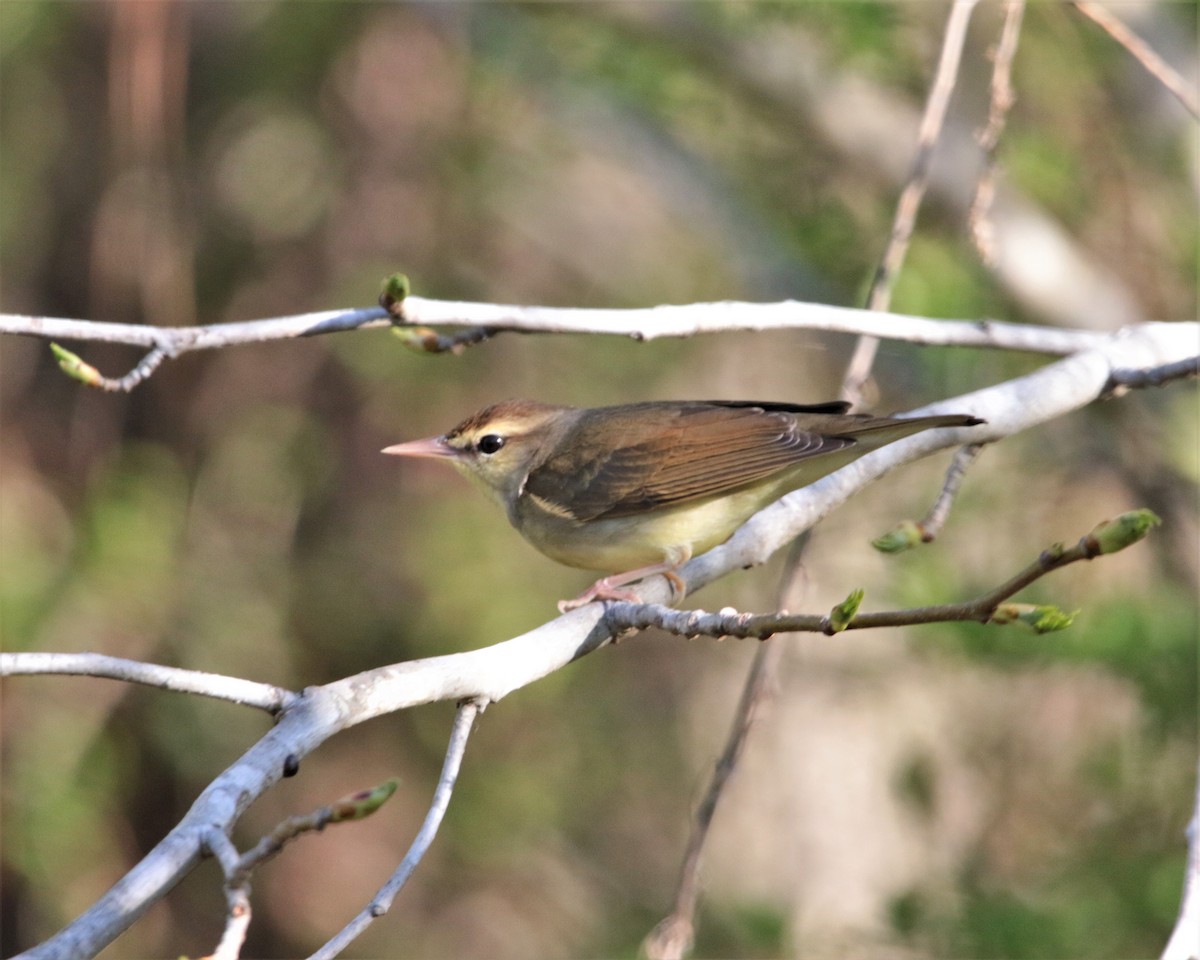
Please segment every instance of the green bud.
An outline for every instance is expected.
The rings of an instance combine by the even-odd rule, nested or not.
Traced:
[[[443,350],[442,337],[435,331],[427,327],[391,326],[391,333],[406,347],[417,352],[426,353],[437,353]]]
[[[398,787],[399,779],[393,778],[373,788],[357,792],[341,798],[331,805],[330,822],[337,822],[361,819],[373,813],[389,799]]]
[[[1152,527],[1160,525],[1162,520],[1149,509],[1139,509],[1122,514],[1114,519],[1105,521],[1096,526],[1084,539],[1085,545],[1094,556],[1118,552],[1144,538]]]
[[[911,520],[907,520],[902,522],[890,531],[872,541],[872,546],[877,550],[884,553],[899,553],[910,549],[925,541],[924,532],[919,524]]]
[[[847,598],[831,610],[828,618],[832,632],[841,632],[845,630],[857,614],[865,595],[865,591],[860,587],[851,593]]]
[[[1062,630],[1070,626],[1079,611],[1068,613],[1053,605],[1038,605],[1015,603],[1008,603],[999,605],[990,619],[994,624],[1015,624],[1038,635]]]
[[[379,301],[379,305],[394,315],[398,315],[400,306],[409,294],[411,287],[408,277],[401,273],[395,273],[384,279]]]
[[[55,343],[51,342],[49,346],[63,372],[70,377],[90,386],[99,387],[104,379],[96,368],[82,360],[79,356]]]

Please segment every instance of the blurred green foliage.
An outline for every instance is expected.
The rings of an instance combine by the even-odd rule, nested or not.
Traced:
[[[380,278],[402,268],[420,295],[519,303],[634,306],[719,299],[861,301],[886,239],[940,38],[945,5],[874,3],[437,4],[300,2],[193,4],[4,1],[0,6],[0,303],[5,311],[170,325],[247,319],[373,302]],[[1038,583],[1018,599],[1083,610],[1071,630],[1043,638],[996,628],[946,626],[883,636],[792,637],[781,687],[713,824],[696,956],[892,955],[1014,957],[1151,955],[1161,948],[1174,916],[1196,749],[1196,409],[1194,388],[1177,386],[1076,413],[983,453],[939,542],[894,558],[877,557],[868,540],[929,506],[942,464],[910,466],[823,523],[814,539],[805,609],[826,610],[861,583],[868,608],[955,600],[1003,580],[1041,549],[1132,507],[1149,506],[1166,521],[1144,544]],[[849,342],[797,333],[666,341],[502,335],[457,357],[418,355],[377,330],[182,357],[127,396],[92,392],[65,377],[41,341],[0,342],[0,632],[5,650],[91,650],[303,687],[382,664],[492,644],[545,620],[585,579],[537,555],[459,478],[378,456],[384,444],[442,431],[482,404],[518,394],[586,405],[667,396],[826,400],[836,392]],[[628,956],[669,907],[688,825],[753,651],[752,644],[643,637],[588,658],[491,707],[480,721],[440,838],[395,907],[354,949],[368,956]],[[3,682],[0,949],[9,954],[42,940],[88,906],[177,821],[207,782],[269,726],[236,707],[98,680],[20,677]],[[1151,319],[1194,318],[1196,311],[1195,136],[1181,112],[1108,38],[1064,6],[1030,5],[1013,75],[1018,97],[1000,148],[1001,177]],[[247,813],[235,839],[246,847],[282,819],[397,775],[398,794],[370,819],[299,840],[256,876],[249,956],[307,954],[343,925],[391,872],[424,814],[441,763],[452,707],[443,703],[376,721],[327,743]],[[939,166],[894,297],[895,309],[934,317],[1048,321],[1041,309],[981,262],[967,238],[961,181]],[[900,410],[1022,374],[1044,362],[1036,357],[882,344],[873,405]],[[199,955],[215,942],[223,907],[215,867],[205,864],[111,948],[114,956]],[[961,132],[982,126],[1000,5],[977,9],[950,124]],[[1163,52],[1197,31],[1195,6],[1146,4],[1124,10]],[[773,567],[725,579],[694,600],[707,608],[775,606]],[[110,377],[137,363],[129,348],[74,342],[70,348]],[[873,108],[829,113],[846,93],[865,91]]]

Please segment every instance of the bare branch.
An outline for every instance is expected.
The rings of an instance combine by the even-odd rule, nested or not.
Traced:
[[[215,827],[207,831],[203,838],[204,848],[216,858],[220,864],[225,877],[226,909],[226,923],[220,940],[209,960],[238,960],[252,916],[248,878],[243,878],[241,883],[232,882],[239,865],[238,851],[228,836]]]
[[[889,240],[867,297],[868,310],[885,311],[890,305],[893,280],[903,263],[927,185],[934,147],[941,132],[950,98],[956,83],[969,20],[977,0],[954,0],[949,15],[940,58],[919,129],[917,150],[909,178],[900,195]],[[858,343],[849,363],[843,384],[842,397],[856,406],[861,405],[863,388],[869,378],[878,346],[878,339],[864,336]]]
[[[274,715],[286,710],[297,700],[297,694],[284,688],[223,675],[147,663],[95,653],[18,652],[14,653],[0,653],[0,676],[67,675],[100,677],[147,685],[170,691],[195,694],[262,709]]]
[[[461,702],[455,718],[441,774],[428,813],[415,839],[393,876],[387,881],[368,905],[341,931],[312,956],[312,960],[330,960],[337,956],[375,920],[386,913],[397,895],[432,844],[449,803],[475,719],[487,706],[487,700],[477,698]]]
[[[125,344],[165,350],[173,356],[187,351],[219,348],[234,345],[282,340],[357,329],[380,328],[391,325],[386,311],[379,307],[360,309],[334,310],[249,321],[186,327],[167,327],[9,314],[0,314],[0,332],[48,338]]]
[[[1200,119],[1200,103],[1195,90],[1177,71],[1168,64],[1142,39],[1106,8],[1093,0],[1072,0],[1073,5],[1082,13],[1096,23],[1141,63],[1143,67],[1163,85],[1195,118]]]
[[[988,121],[978,138],[984,154],[984,168],[978,180],[968,216],[968,222],[972,238],[983,262],[990,266],[996,265],[994,225],[989,217],[995,193],[996,151],[1009,112],[1015,101],[1011,80],[1011,71],[1017,48],[1026,0],[1008,0],[1005,6],[1005,19],[1000,40],[995,53]]]
[[[1132,389],[1162,386],[1174,380],[1195,378],[1200,376],[1200,356],[1194,356],[1146,370],[1117,368],[1113,370],[1110,380],[1109,392],[1117,393],[1124,389]]]
[[[728,331],[810,330],[898,340],[926,345],[996,348],[1063,356],[1101,344],[1106,334],[996,321],[938,320],[824,304],[784,301],[776,303],[721,302],[628,309],[558,308],[431,300],[409,295],[403,302],[403,324],[420,327],[443,326],[468,328],[464,333],[447,336],[434,333],[433,348],[455,352],[455,347],[504,331],[527,333],[587,333],[628,337],[642,341]],[[363,329],[405,328],[382,307],[328,311],[248,321],[189,327],[158,327],[0,313],[0,333],[64,340],[119,343],[150,348],[150,354],[126,377],[110,381],[85,363],[90,374],[71,374],[95,387],[113,383],[120,390],[136,373],[139,381],[163,360],[188,352]],[[417,333],[421,348],[428,349],[425,333]]]

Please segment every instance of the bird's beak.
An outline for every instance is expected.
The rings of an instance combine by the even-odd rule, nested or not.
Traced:
[[[385,454],[401,456],[433,458],[453,458],[459,455],[459,451],[448,444],[443,437],[434,437],[394,445],[384,448],[381,452]]]

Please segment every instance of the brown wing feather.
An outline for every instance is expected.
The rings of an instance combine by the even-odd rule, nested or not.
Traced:
[[[807,405],[720,403],[690,403],[638,404],[618,412],[610,410],[589,411],[576,427],[571,452],[551,457],[530,472],[524,491],[560,506],[580,521],[619,516],[730,491],[774,474],[802,460],[847,447],[856,441],[850,436],[831,436],[802,428],[799,421],[843,421],[850,430],[861,422],[853,416],[837,416],[845,410],[844,404]],[[614,435],[621,439],[614,448]]]

